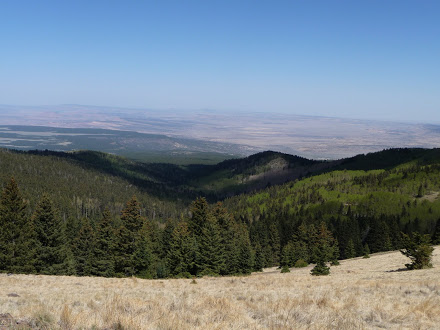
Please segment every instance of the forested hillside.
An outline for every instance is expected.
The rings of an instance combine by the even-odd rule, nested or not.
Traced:
[[[139,164],[125,159],[107,154],[92,152],[70,153],[60,153],[47,151],[21,152],[0,149],[0,185],[4,186],[12,177],[18,182],[24,198],[28,201],[30,206],[34,208],[43,193],[47,193],[53,200],[63,219],[79,219],[83,217],[97,218],[106,207],[113,214],[119,214],[125,204],[133,195],[137,196],[142,207],[142,213],[152,219],[158,218],[163,219],[180,214],[181,210],[190,202],[182,203],[179,199],[172,195],[172,186],[161,182],[149,172],[144,171]],[[173,176],[171,171],[164,167],[163,177],[167,173],[171,181]]]
[[[365,156],[358,156],[342,162],[339,168],[377,168],[381,166],[387,169],[361,170],[338,170],[287,183],[280,186],[274,186],[252,194],[233,197],[225,201],[225,205],[237,218],[249,224],[251,241],[259,243],[269,259],[276,263],[283,258],[283,252],[290,258],[289,265],[293,265],[298,259],[304,259],[309,262],[314,260],[310,242],[317,234],[320,225],[323,221],[331,231],[337,241],[341,258],[347,258],[363,255],[366,249],[373,252],[385,251],[401,248],[401,232],[410,233],[414,231],[429,234],[437,233],[435,237],[436,243],[440,243],[438,239],[440,220],[440,150],[404,150],[390,150]]]
[[[393,149],[337,161],[314,161],[279,153],[265,152],[239,160],[226,161],[213,166],[180,166],[165,164],[145,164],[106,154],[93,152],[58,153],[48,151],[18,152],[0,150],[0,177],[2,188],[0,203],[0,270],[10,272],[107,276],[137,276],[155,278],[174,276],[244,274],[270,266],[302,266],[320,261],[336,264],[338,260],[402,247],[401,233],[419,232],[429,234],[436,243],[440,243],[440,153],[438,149]],[[218,203],[212,203],[227,195],[236,195]],[[267,188],[242,194],[263,185]]]

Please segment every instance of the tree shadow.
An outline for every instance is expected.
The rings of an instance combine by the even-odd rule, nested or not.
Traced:
[[[393,270],[391,270],[385,271],[389,273],[396,272],[400,272],[409,271],[409,269],[405,267],[406,268],[401,268]]]

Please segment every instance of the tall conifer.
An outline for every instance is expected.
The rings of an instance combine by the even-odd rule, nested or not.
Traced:
[[[151,238],[149,230],[151,227],[145,222],[139,233],[138,240],[137,238],[133,259],[134,257],[134,266],[136,275],[143,278],[152,277],[153,275],[151,271],[151,268],[153,260],[152,249],[152,245]]]
[[[192,202],[190,209],[191,213],[191,217],[188,221],[188,227],[191,233],[193,233],[196,237],[200,237],[202,233],[202,230],[208,217],[210,213],[209,209],[209,205],[204,197],[201,197]]]
[[[196,275],[194,272],[196,259],[196,247],[192,236],[189,230],[187,221],[180,221],[176,226],[172,234],[170,243],[170,247],[167,258],[168,262],[167,263],[170,271],[172,275],[181,275],[186,273]]]
[[[95,243],[95,236],[94,231],[92,227],[88,218],[82,218],[82,225],[78,237],[74,240],[73,245],[73,253],[75,257],[76,263],[76,271],[77,275],[82,276],[89,276],[96,273],[95,267],[96,263],[94,259]]]
[[[135,195],[130,199],[121,213],[121,219],[122,225],[117,231],[117,246],[115,258],[116,264],[116,272],[121,276],[131,276],[136,273],[135,266],[134,255],[139,237],[139,233],[144,223],[144,219],[140,213],[140,206]]]
[[[64,255],[65,245],[64,226],[54,207],[53,202],[47,194],[43,194],[37,205],[32,217],[35,229],[38,249],[36,267],[38,272],[44,274],[58,274],[63,271],[62,266],[66,256]]]
[[[224,267],[225,259],[224,247],[221,241],[220,230],[215,217],[209,216],[206,220],[205,224],[202,230],[201,236],[199,238],[200,242],[199,245],[200,249],[199,260],[199,268],[202,274],[209,274],[218,275]]]
[[[100,221],[98,222],[96,230],[96,243],[94,249],[94,260],[93,275],[103,276],[107,277],[111,277],[115,275],[115,262],[114,258],[115,248],[115,231],[112,225],[112,221],[111,214],[107,208],[103,213]]]
[[[26,205],[20,192],[17,184],[14,178],[12,178],[5,187],[0,198],[0,269],[15,272],[32,272],[34,269],[35,244],[34,240],[34,229],[29,217],[26,214]]]

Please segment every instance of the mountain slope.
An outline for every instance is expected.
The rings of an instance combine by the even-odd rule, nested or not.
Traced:
[[[73,196],[92,195],[100,201],[93,204],[100,204],[99,208],[115,199],[106,192],[113,191],[120,196],[125,196],[124,200],[128,199],[132,194],[145,195],[146,200],[154,199],[150,204],[157,205],[168,203],[166,209],[175,210],[177,204],[185,205],[198,196],[203,195],[213,202],[226,197],[262,189],[268,186],[281,184],[302,178],[335,170],[359,170],[390,169],[403,164],[421,165],[426,164],[434,164],[440,160],[440,149],[392,149],[336,161],[316,161],[281,153],[268,151],[240,159],[227,160],[215,165],[178,165],[158,163],[144,163],[113,155],[91,151],[63,152],[41,151],[18,152],[0,149],[0,177],[2,184],[14,175],[25,190],[29,190],[29,199],[34,200],[34,195],[39,196],[43,190],[48,190],[64,199],[73,198]],[[164,210],[155,210],[155,214],[171,214]],[[70,206],[75,203],[66,201]],[[124,202],[119,198],[118,203]]]
[[[44,192],[50,194],[64,217],[77,219],[83,216],[99,216],[104,208],[109,208],[113,214],[119,214],[125,203],[134,195],[138,196],[143,208],[144,214],[151,218],[160,218],[165,219],[180,213],[187,202],[183,202],[171,191],[163,188],[167,185],[160,182],[135,168],[132,172],[116,166],[118,158],[107,154],[82,152],[76,160],[74,154],[47,152],[19,152],[0,149],[0,185],[4,185],[14,176],[26,199],[34,206]],[[124,164],[129,165],[131,161],[120,159]],[[95,162],[96,158],[100,159],[100,163]]]

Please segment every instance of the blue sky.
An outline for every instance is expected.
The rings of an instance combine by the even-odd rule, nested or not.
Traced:
[[[24,105],[80,104],[161,109],[210,109],[234,111],[262,111],[343,117],[440,122],[440,1],[374,1],[312,1],[165,1],[1,1],[0,8],[0,104]]]

